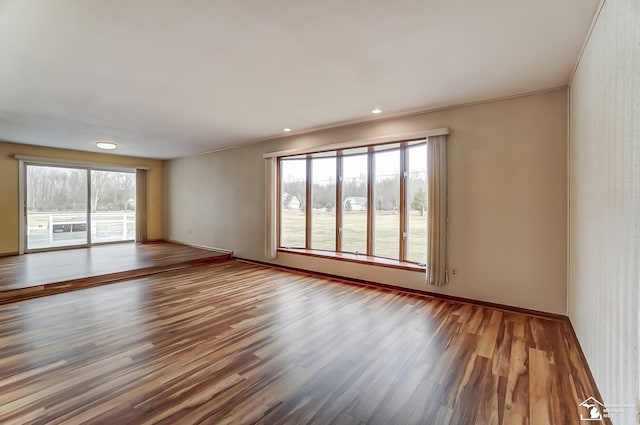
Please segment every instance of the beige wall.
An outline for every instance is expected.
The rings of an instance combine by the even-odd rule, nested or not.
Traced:
[[[74,151],[0,142],[0,254],[17,253],[19,249],[19,216],[20,212],[19,203],[19,179],[18,162],[13,156],[17,154],[79,161],[98,162],[128,166],[140,165],[149,167],[148,178],[148,239],[163,239],[163,161],[106,154]]]
[[[639,374],[640,357],[638,353],[639,338],[640,236],[640,63],[640,3],[636,0],[607,0],[589,41],[570,88],[570,153],[569,157],[570,235],[568,310],[572,322],[606,404],[637,403],[640,383]],[[615,424],[637,423],[632,408],[613,418]]]
[[[333,129],[279,139],[215,153],[169,161],[165,165],[166,226],[165,235],[170,239],[187,243],[233,250],[238,257],[264,261],[265,218],[263,153],[295,148],[314,146],[448,126],[453,130],[449,142],[449,197],[450,207],[449,266],[458,269],[449,284],[442,288],[428,288],[424,282],[424,274],[285,254],[280,254],[275,263],[406,287],[565,314],[566,300],[566,90],[552,92]]]

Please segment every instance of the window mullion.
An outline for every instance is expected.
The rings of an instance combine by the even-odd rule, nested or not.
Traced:
[[[373,257],[374,253],[375,214],[374,191],[374,183],[375,163],[373,147],[369,147],[367,155],[368,166],[367,181],[367,250],[366,254]]]
[[[92,246],[92,231],[91,233],[92,225],[92,198],[93,194],[91,170],[87,168],[86,173],[87,196],[86,220],[87,236],[87,245]]]
[[[277,168],[276,172],[277,178],[276,199],[278,207],[277,208],[276,233],[276,247],[281,247],[281,239],[282,217],[282,206],[283,202],[282,197],[282,182],[281,165],[282,159],[278,157],[277,162]]]
[[[335,205],[336,219],[336,244],[335,248],[336,252],[342,252],[342,247],[343,207],[342,203],[343,191],[343,160],[342,151],[338,151],[336,161],[336,201]]]

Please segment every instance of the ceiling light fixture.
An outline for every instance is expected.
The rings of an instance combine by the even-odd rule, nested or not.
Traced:
[[[383,111],[381,109],[377,108],[374,109],[370,112],[373,114],[379,114]]]
[[[283,131],[286,132],[290,132],[293,131],[289,128],[284,128]]]
[[[117,144],[113,143],[114,142],[102,141],[98,141],[100,142],[96,142],[96,146],[101,149],[108,150],[113,150],[117,148]]]

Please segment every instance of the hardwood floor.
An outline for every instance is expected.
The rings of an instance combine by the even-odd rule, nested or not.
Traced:
[[[190,267],[204,263],[231,259],[230,253],[205,250],[183,245],[165,242],[155,242],[146,244],[125,243],[97,246],[90,248],[75,249],[28,254],[24,255],[0,258],[0,303],[4,303],[58,293],[128,279],[149,275],[171,269]]]
[[[155,276],[0,306],[0,424],[331,424],[580,424],[578,404],[594,392],[567,323],[471,305],[365,287],[233,261],[159,274]]]

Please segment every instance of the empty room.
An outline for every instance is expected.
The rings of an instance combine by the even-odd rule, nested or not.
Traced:
[[[469,0],[277,2],[0,0],[0,424],[497,424],[501,425],[640,424],[640,3],[636,0]]]

